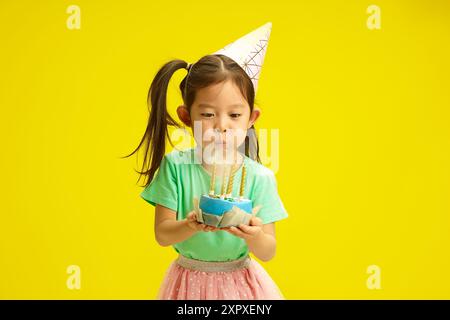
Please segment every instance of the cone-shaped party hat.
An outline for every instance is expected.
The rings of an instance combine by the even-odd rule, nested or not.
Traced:
[[[223,48],[213,53],[214,54],[222,54],[227,56],[237,62],[246,72],[253,82],[255,94],[256,94],[259,77],[264,60],[272,27],[272,23],[268,22],[260,27],[235,41],[229,44]]]

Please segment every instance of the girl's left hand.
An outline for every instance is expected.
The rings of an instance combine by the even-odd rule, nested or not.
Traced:
[[[232,227],[220,228],[220,230],[223,230],[228,232],[234,235],[246,240],[250,240],[255,238],[262,234],[263,232],[262,228],[263,224],[261,219],[257,217],[252,217],[250,220],[249,225],[240,224],[238,227]]]

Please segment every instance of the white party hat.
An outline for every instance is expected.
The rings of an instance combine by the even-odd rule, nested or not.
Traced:
[[[212,54],[222,54],[227,56],[237,62],[245,71],[253,82],[255,94],[256,94],[259,77],[264,60],[272,27],[272,23],[268,22],[255,30],[249,33]]]

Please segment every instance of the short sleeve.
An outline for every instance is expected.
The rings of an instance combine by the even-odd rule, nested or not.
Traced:
[[[162,160],[159,168],[153,179],[149,185],[141,192],[140,196],[149,203],[155,207],[157,203],[175,211],[177,211],[178,203],[178,199],[176,171],[175,165],[169,161],[165,155]]]
[[[277,184],[275,177],[272,171],[268,170],[267,172],[256,179],[255,184],[253,198],[253,206],[261,205],[262,206],[256,216],[260,218],[263,222],[263,224],[266,224],[284,219],[288,217],[288,215],[286,211],[278,193]]]

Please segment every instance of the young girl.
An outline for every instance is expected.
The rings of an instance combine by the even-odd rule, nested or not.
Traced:
[[[277,191],[277,185],[273,172],[259,163],[258,144],[253,126],[261,112],[254,105],[257,80],[245,67],[245,63],[236,62],[225,50],[218,53],[204,56],[192,65],[180,59],[167,62],[158,72],[151,85],[148,98],[151,109],[146,132],[135,152],[145,144],[144,164],[150,164],[142,172],[148,179],[141,197],[155,207],[155,238],[162,247],[172,245],[179,255],[169,266],[156,299],[285,299],[278,287],[260,264],[249,256],[250,252],[262,261],[268,261],[274,257],[276,249],[275,222],[288,216]],[[193,199],[209,193],[210,188],[220,188],[220,179],[211,182],[212,170],[218,178],[226,173],[234,175],[235,184],[231,186],[234,194],[239,193],[239,181],[245,171],[245,180],[244,198],[252,200],[254,206],[261,206],[259,212],[251,218],[249,225],[225,228],[216,228],[198,222]],[[166,154],[166,135],[168,138],[168,126],[180,126],[167,112],[166,95],[169,81],[174,73],[183,67],[189,71],[179,86],[185,103],[177,108],[177,115],[184,125],[193,128],[199,123],[203,133],[195,139],[197,147],[185,150],[176,150]],[[234,165],[230,168],[227,164],[212,165],[211,158],[204,151],[212,146],[216,153],[231,152]],[[266,46],[271,26],[270,22],[249,35],[265,35],[257,39],[256,46],[262,43]],[[242,46],[242,38],[225,48],[232,50],[248,50],[248,46]],[[236,145],[229,140],[229,131],[245,133],[232,136]],[[217,141],[206,136],[211,130],[216,133]],[[245,155],[238,150],[245,146]],[[258,67],[262,65],[263,56]]]

